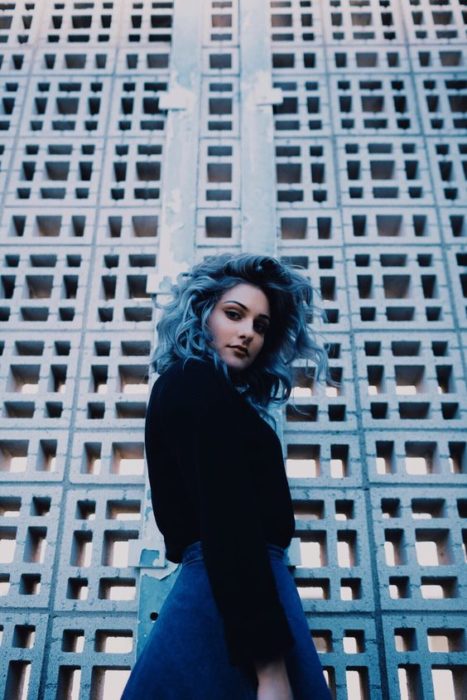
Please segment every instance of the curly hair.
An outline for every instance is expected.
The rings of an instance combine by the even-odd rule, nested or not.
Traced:
[[[165,306],[156,300],[156,306],[164,311],[157,325],[158,343],[151,359],[151,366],[158,373],[162,373],[179,359],[211,357],[217,368],[221,367],[227,380],[236,387],[262,415],[269,403],[283,403],[289,399],[292,387],[293,361],[300,357],[312,361],[315,366],[317,380],[322,373],[328,374],[327,353],[323,346],[319,344],[309,325],[319,310],[313,304],[313,288],[307,279],[292,266],[265,255],[243,253],[213,255],[207,257],[188,272],[180,274],[171,289],[172,298]],[[271,311],[271,323],[265,337],[263,348],[254,362],[241,373],[241,384],[235,383],[229,374],[227,365],[210,345],[213,339],[207,324],[211,311],[226,290],[245,282],[259,287],[268,299]]]

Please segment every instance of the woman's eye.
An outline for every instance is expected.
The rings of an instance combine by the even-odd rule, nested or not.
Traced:
[[[240,314],[238,314],[238,312],[230,310],[227,310],[225,313],[229,318],[236,319],[240,318]]]
[[[265,325],[261,324],[256,326],[256,329],[259,334],[264,335],[266,332],[268,327],[264,324]]]

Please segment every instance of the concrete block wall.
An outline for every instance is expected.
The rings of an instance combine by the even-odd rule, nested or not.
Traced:
[[[127,1],[17,0],[0,6],[0,605],[0,696],[10,700],[115,700],[176,576],[154,524],[144,469],[143,417],[152,377],[147,368],[157,320],[153,297],[164,298],[167,280],[210,253],[256,251],[274,255],[301,267],[315,285],[326,320],[315,327],[326,340],[335,387],[308,380],[299,361],[294,369],[294,399],[301,412],[285,406],[278,425],[296,514],[297,538],[290,554],[308,622],[335,700],[459,700],[466,685],[465,589],[466,513],[466,272],[465,9],[461,0],[279,0]]]

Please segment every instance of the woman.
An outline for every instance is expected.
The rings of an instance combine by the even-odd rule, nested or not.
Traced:
[[[271,402],[285,402],[291,393],[291,362],[298,357],[311,358],[321,371],[326,365],[325,351],[314,342],[307,326],[312,314],[312,291],[308,281],[295,270],[269,257],[249,254],[225,255],[207,257],[173,288],[174,299],[166,306],[158,327],[159,342],[152,363],[159,376],[152,389],[146,417],[145,441],[154,516],[165,541],[167,559],[182,564],[174,585],[166,599],[144,649],[133,670],[123,695],[123,700],[304,700],[329,700],[329,694],[292,575],[283,559],[296,527],[280,444],[266,409]]]

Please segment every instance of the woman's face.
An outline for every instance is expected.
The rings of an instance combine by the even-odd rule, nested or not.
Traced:
[[[270,321],[270,308],[268,299],[260,288],[248,283],[240,283],[225,292],[214,307],[208,319],[208,327],[213,337],[213,346],[221,358],[231,368],[237,370],[244,370],[252,364],[263,347],[265,337]]]

